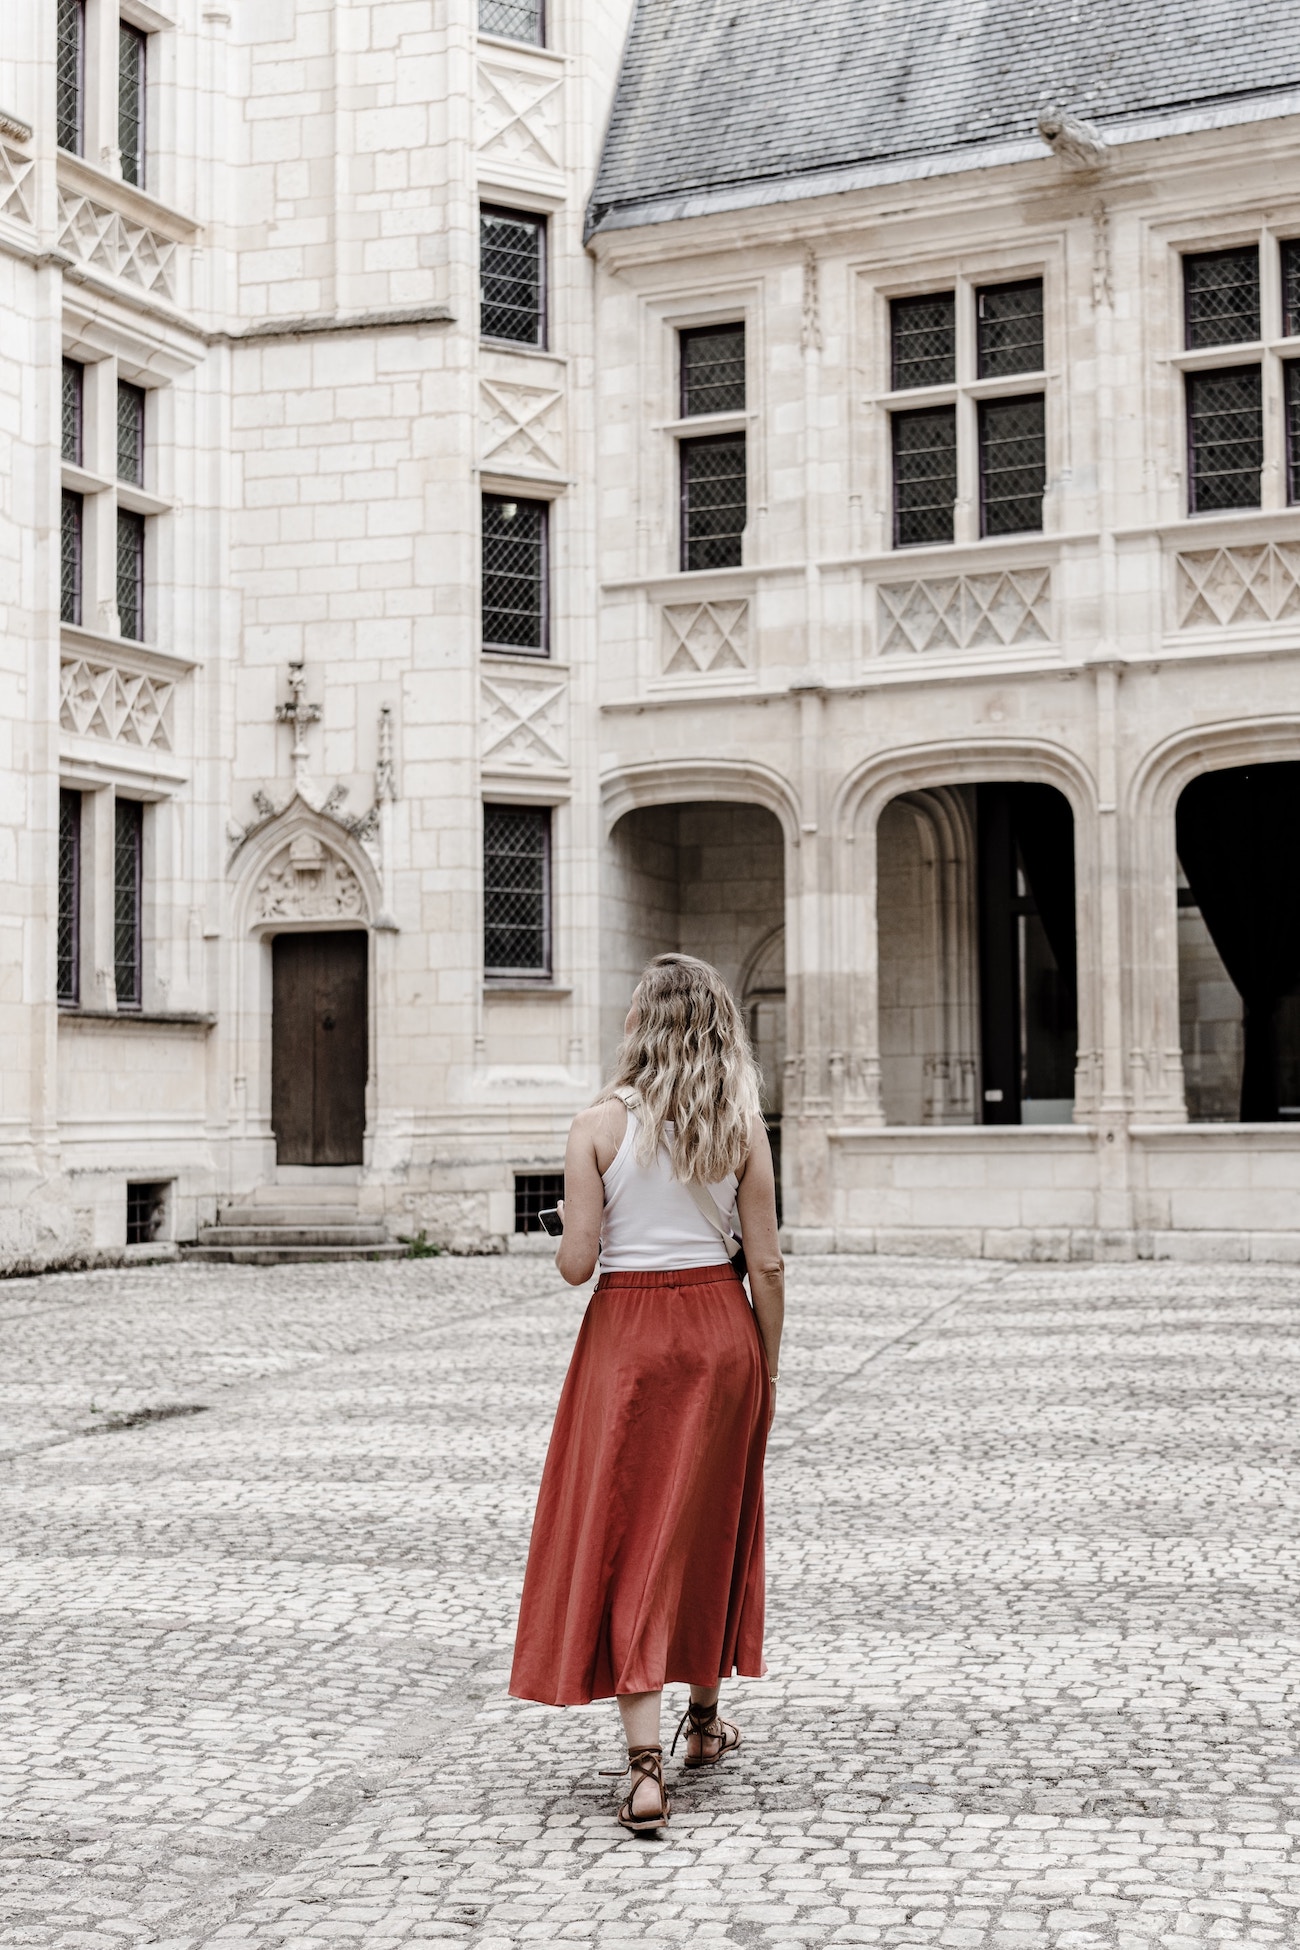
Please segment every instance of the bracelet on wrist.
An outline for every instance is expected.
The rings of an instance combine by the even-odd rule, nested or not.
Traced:
[[[779,1380],[779,1374],[775,1374],[769,1373],[769,1382],[772,1384],[776,1384]]]

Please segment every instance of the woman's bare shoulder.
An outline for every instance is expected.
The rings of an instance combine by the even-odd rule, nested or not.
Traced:
[[[627,1111],[622,1101],[615,1097],[606,1097],[576,1114],[572,1122],[571,1131],[574,1136],[594,1142],[600,1138],[617,1132],[620,1136],[626,1125]]]

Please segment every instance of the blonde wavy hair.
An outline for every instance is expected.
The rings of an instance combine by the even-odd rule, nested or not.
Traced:
[[[613,1077],[601,1097],[629,1087],[642,1099],[636,1154],[643,1166],[651,1164],[662,1142],[668,1146],[673,1177],[680,1182],[717,1183],[742,1166],[750,1148],[754,1121],[760,1114],[760,1078],[741,1013],[717,970],[705,961],[678,953],[658,955],[644,970],[632,999],[637,1015],[620,1048]]]

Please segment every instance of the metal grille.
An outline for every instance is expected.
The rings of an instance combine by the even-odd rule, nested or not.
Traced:
[[[60,612],[62,622],[79,626],[82,619],[82,549],[83,501],[81,495],[64,490],[62,494],[61,529],[61,595]]]
[[[1044,398],[1040,395],[979,402],[979,432],[982,535],[988,536],[1041,529],[1046,470]]]
[[[1291,362],[1285,366],[1285,402],[1288,488],[1288,498],[1291,503],[1300,503],[1300,362]]]
[[[739,434],[680,442],[682,567],[688,571],[739,566],[742,560],[742,538],[747,516],[746,436]]]
[[[160,1236],[165,1216],[168,1187],[167,1183],[127,1183],[126,1245],[148,1244]]]
[[[1259,340],[1261,331],[1258,247],[1250,247],[1190,255],[1184,258],[1186,342],[1189,349]]]
[[[560,1172],[545,1173],[517,1173],[514,1180],[515,1200],[514,1232],[519,1233],[537,1233],[544,1230],[538,1222],[537,1215],[540,1211],[553,1208],[564,1196],[564,1174]]]
[[[1288,337],[1300,336],[1300,239],[1285,241],[1281,247],[1281,260],[1283,303],[1283,334]]]
[[[114,890],[114,951],[116,995],[118,1008],[138,1008],[141,1003],[142,981],[142,853],[143,807],[139,802],[119,799],[115,807]]]
[[[76,1004],[79,999],[80,921],[81,793],[61,789],[59,796],[57,933],[57,1001],[64,1004]]]
[[[125,23],[119,23],[119,42],[118,142],[123,179],[130,184],[142,186],[144,181],[145,90],[147,37],[143,32]]]
[[[119,510],[117,520],[116,594],[121,634],[126,638],[141,640],[145,633],[144,607],[145,589],[145,518],[134,511]]]
[[[543,0],[479,0],[479,32],[538,45],[544,45],[544,15]]]
[[[117,471],[119,479],[138,486],[144,486],[144,445],[145,393],[143,389],[125,382],[119,382],[117,393]]]
[[[977,294],[977,372],[981,379],[1043,370],[1044,364],[1043,309],[1043,280],[1032,279],[981,289]]]
[[[489,804],[484,807],[484,857],[485,973],[495,976],[541,976],[550,972],[550,809]]]
[[[891,309],[892,388],[900,390],[955,382],[956,363],[955,301],[953,292],[893,299]]]
[[[545,218],[483,207],[480,218],[481,280],[481,330],[482,336],[541,346],[545,338]]]
[[[722,326],[684,330],[680,333],[681,412],[684,417],[712,413],[740,411],[745,408],[745,331],[742,323]]]
[[[1246,366],[1188,375],[1189,507],[1193,514],[1260,505],[1260,472],[1263,461],[1263,431],[1261,373],[1259,366]]]
[[[59,0],[56,66],[56,116],[58,145],[67,151],[81,155],[83,148],[84,23],[85,19],[84,0]]]
[[[898,547],[928,543],[952,542],[954,535],[954,505],[957,490],[956,407],[949,406],[892,415],[894,502],[894,544]]]
[[[62,363],[62,459],[76,465],[81,465],[83,456],[84,368],[79,363],[65,359]]]
[[[484,647],[520,650],[540,655],[548,654],[547,545],[548,508],[545,502],[486,495],[482,499],[482,640]]]

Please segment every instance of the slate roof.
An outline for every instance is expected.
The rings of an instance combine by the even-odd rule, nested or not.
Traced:
[[[612,209],[628,221],[636,204],[860,164],[932,157],[976,146],[1035,138],[1037,112],[1049,99],[1099,124],[1277,91],[1300,84],[1300,5],[1297,0],[638,0],[589,214],[591,228]]]

